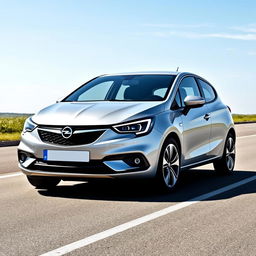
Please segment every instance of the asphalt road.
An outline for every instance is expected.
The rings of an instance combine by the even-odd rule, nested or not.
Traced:
[[[60,249],[61,253],[69,251],[68,255],[232,255],[256,255],[256,124],[237,125],[237,159],[236,170],[233,175],[226,177],[217,176],[209,165],[182,173],[181,181],[175,191],[170,194],[161,194],[155,191],[152,183],[106,182],[102,184],[95,184],[72,182],[62,182],[55,191],[36,190],[28,184],[24,175],[9,177],[7,173],[18,172],[16,161],[16,147],[0,148],[0,255],[38,255],[50,252],[55,249],[68,245],[67,248]],[[131,222],[151,213],[155,214],[139,225]],[[225,187],[226,192],[217,191],[214,196],[207,195],[202,199],[194,198]],[[170,211],[157,218],[157,210]],[[229,185],[236,184],[232,190]],[[80,241],[74,245],[69,243]],[[240,185],[240,181],[247,184]],[[127,230],[122,232],[122,227]],[[115,230],[116,234],[112,235]]]

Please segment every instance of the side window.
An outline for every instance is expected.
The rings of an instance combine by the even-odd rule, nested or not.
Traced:
[[[207,83],[200,79],[198,79],[200,86],[202,87],[203,93],[205,97],[206,102],[209,102],[215,99],[216,96],[214,91],[212,87]]]
[[[185,77],[181,82],[179,87],[179,91],[180,93],[182,106],[184,106],[184,99],[188,96],[201,96],[198,86],[194,78],[192,77]]]
[[[113,81],[105,81],[107,82],[100,83],[95,86],[91,88],[90,88],[80,95],[77,100],[80,101],[87,101],[100,100],[104,100],[110,88],[113,83]]]

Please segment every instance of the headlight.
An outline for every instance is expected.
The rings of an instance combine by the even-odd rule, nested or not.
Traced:
[[[137,135],[140,135],[148,132],[152,126],[152,119],[145,119],[143,120],[142,120],[126,123],[118,125],[113,126],[114,129],[119,133],[133,133]]]
[[[37,126],[37,124],[32,121],[31,117],[27,119],[26,120],[24,124],[23,132],[32,132]]]

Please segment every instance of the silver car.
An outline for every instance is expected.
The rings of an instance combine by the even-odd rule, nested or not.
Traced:
[[[142,72],[98,76],[84,84],[69,95],[51,106],[45,108],[26,120],[20,144],[18,148],[19,167],[27,176],[29,182],[37,188],[51,188],[55,186],[62,180],[84,180],[106,178],[154,178],[159,187],[171,191],[177,183],[180,173],[183,169],[190,168],[212,162],[217,173],[224,174],[232,173],[235,163],[235,144],[236,138],[234,126],[230,110],[221,100],[212,85],[200,76],[191,73],[179,72]]]

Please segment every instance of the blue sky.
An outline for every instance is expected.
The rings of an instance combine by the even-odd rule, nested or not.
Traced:
[[[62,0],[40,1],[0,1],[0,85],[1,89],[0,100],[0,112],[35,112],[71,91],[89,79],[101,74],[132,71],[161,70],[175,70],[178,65],[181,71],[188,71],[196,73],[204,77],[214,85],[225,103],[231,106],[233,113],[256,113],[256,78],[256,1],[242,0],[211,1],[207,0],[181,1],[161,0],[119,1],[115,0],[97,1],[66,1]]]

